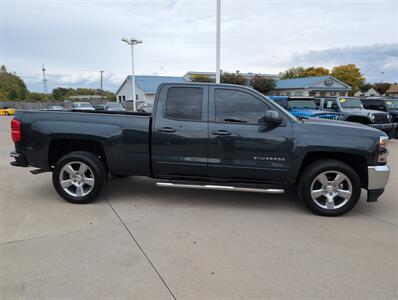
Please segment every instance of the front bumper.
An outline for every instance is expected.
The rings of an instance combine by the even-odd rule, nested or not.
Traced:
[[[387,132],[392,130],[396,128],[398,123],[389,123],[379,124],[375,124],[371,123],[373,124],[368,124],[368,126]]]
[[[377,201],[377,200],[381,195],[384,191],[384,189],[388,182],[390,172],[390,168],[386,165],[383,165],[379,166],[369,166],[368,169],[368,202],[372,202]]]

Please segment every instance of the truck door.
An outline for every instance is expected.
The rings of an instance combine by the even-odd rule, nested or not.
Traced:
[[[159,91],[155,109],[154,120],[152,131],[152,169],[154,176],[159,177],[194,176],[206,176],[207,172],[208,140],[208,89],[207,85],[200,86],[196,85],[170,85],[163,85]]]
[[[208,176],[236,179],[263,181],[285,181],[288,177],[288,171],[293,144],[293,137],[291,121],[287,116],[280,114],[284,119],[281,125],[272,127],[260,122],[268,109],[276,109],[262,97],[245,89],[241,89],[234,87],[209,87],[209,96],[210,100],[209,111],[209,153]]]

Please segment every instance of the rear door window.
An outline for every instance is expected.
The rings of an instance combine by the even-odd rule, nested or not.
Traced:
[[[175,87],[168,90],[166,101],[165,117],[173,119],[186,120],[198,121],[202,120],[203,88],[185,87]]]

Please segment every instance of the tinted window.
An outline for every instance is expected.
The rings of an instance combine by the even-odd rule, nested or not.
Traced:
[[[165,115],[170,118],[186,120],[201,120],[202,116],[202,100],[203,88],[191,88],[179,87],[177,88],[170,88],[167,95]]]
[[[245,123],[258,124],[260,119],[263,118],[266,110],[269,109],[266,104],[265,104],[255,97],[245,92],[235,90],[217,89],[215,91],[215,113],[217,122],[240,122]]]
[[[324,102],[324,108],[326,109],[330,109],[337,110],[337,105],[334,99],[325,99]]]

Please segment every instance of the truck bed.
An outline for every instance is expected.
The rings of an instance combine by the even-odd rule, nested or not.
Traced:
[[[65,148],[71,143],[80,143],[90,145],[96,145],[104,154],[111,173],[124,174],[150,174],[150,156],[149,152],[151,119],[150,114],[130,112],[86,111],[38,111],[26,110],[16,112],[15,119],[21,120],[22,142],[16,145],[16,150],[22,152],[29,165],[45,169],[52,167],[54,158],[50,157],[48,153],[54,153],[54,147]],[[126,162],[135,162],[132,165]],[[56,152],[63,150],[58,148]]]

